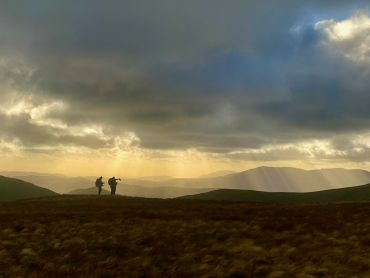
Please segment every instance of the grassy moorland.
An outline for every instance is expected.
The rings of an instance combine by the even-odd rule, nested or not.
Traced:
[[[176,199],[166,200],[104,196],[58,196],[38,199],[0,203],[0,277],[224,277],[370,277],[370,203],[335,204],[325,205],[278,205],[218,202]]]
[[[180,197],[186,199],[209,200],[217,201],[248,202],[271,203],[313,203],[317,202],[322,203],[355,202],[370,201],[370,184],[345,188],[318,191],[314,192],[306,192],[302,193],[292,192],[267,192],[248,190],[220,189],[194,195],[191,195]]]

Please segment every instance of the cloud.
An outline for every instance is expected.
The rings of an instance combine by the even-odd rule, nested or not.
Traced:
[[[369,63],[370,27],[370,19],[367,13],[363,12],[357,12],[355,15],[348,19],[338,22],[332,19],[320,21],[315,24],[315,29],[323,33],[326,39],[323,44],[334,49],[338,55],[341,55],[355,62],[362,62]]]
[[[345,137],[368,132],[370,98],[368,92],[370,19],[366,13],[361,12],[332,19],[330,12],[348,7],[348,1],[311,1],[310,5],[302,1],[282,1],[278,7],[269,1],[239,1],[232,4],[221,1],[163,1],[158,2],[142,1],[131,3],[124,1],[112,1],[108,4],[97,1],[76,1],[72,6],[58,1],[7,1],[1,9],[0,76],[1,85],[0,130],[2,140],[15,140],[30,150],[53,150],[67,146],[100,149],[139,148],[143,151],[162,152],[197,150],[206,154],[247,160],[308,158],[362,160],[369,146],[361,145],[362,151],[356,152],[357,145],[330,143],[326,149],[333,152],[302,151],[304,142],[331,141],[338,132]]]

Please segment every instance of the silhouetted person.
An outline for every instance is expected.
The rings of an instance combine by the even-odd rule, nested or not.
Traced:
[[[104,182],[102,180],[103,177],[102,176],[98,178],[95,183],[96,187],[98,187],[98,195],[101,195],[102,187],[104,186]]]
[[[118,179],[120,182],[121,180],[120,178],[116,179],[117,178],[113,177],[109,179],[108,182],[109,185],[111,189],[111,195],[115,195],[117,183]]]

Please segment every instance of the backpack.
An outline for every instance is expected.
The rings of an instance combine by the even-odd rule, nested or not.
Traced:
[[[108,184],[111,186],[115,186],[117,183],[115,179],[114,178],[110,178],[108,181]]]
[[[96,187],[100,187],[103,186],[102,180],[101,179],[97,179],[95,183]]]

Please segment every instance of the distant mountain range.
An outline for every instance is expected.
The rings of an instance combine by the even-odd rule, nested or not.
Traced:
[[[172,179],[174,178],[170,176],[144,176],[142,177],[135,178],[135,180],[147,181],[156,182],[160,182]]]
[[[234,189],[252,190],[272,192],[307,192],[321,190],[354,186],[361,184],[366,184],[370,182],[370,172],[364,170],[334,169],[306,170],[296,168],[282,167],[260,167],[238,173],[213,178],[179,179],[174,179],[160,183],[164,186],[185,187],[190,188],[192,187]]]
[[[353,202],[370,201],[370,184],[366,184],[366,185],[344,188],[312,192],[299,193],[283,192],[266,192],[247,190],[221,189],[199,194],[181,197],[181,198],[186,199],[211,200],[216,201],[250,202],[261,203],[321,203],[344,202]]]
[[[356,186],[362,184],[370,183],[370,172],[364,170],[334,169],[306,170],[296,168],[282,167],[260,167],[249,170],[230,174],[230,171],[225,171],[217,172],[198,178],[172,178],[167,176],[132,178],[128,178],[122,177],[123,181],[117,186],[117,193],[122,195],[143,197],[166,198],[170,198],[207,192],[216,189],[232,189],[251,190],[269,192],[306,192]],[[88,189],[95,186],[95,177],[70,177],[61,175],[19,172],[6,172],[5,174],[49,189],[55,192],[64,194],[79,189]],[[105,183],[108,177],[104,177]],[[107,185],[106,189],[110,189]]]
[[[61,175],[37,173],[28,174],[27,172],[6,172],[5,174],[11,175],[15,178],[36,184],[61,194],[72,194],[93,195],[97,194],[97,190],[95,186],[95,177],[70,177]],[[135,179],[123,179],[123,182],[118,185],[117,190],[117,194],[136,197],[159,198],[173,198],[185,195],[196,194],[212,190],[214,188],[201,189],[203,188],[188,188],[168,186],[161,186],[164,180],[168,179],[168,177],[143,177],[147,180]],[[109,186],[105,185],[105,190],[110,191]]]
[[[370,172],[363,170],[333,169],[307,170],[285,167],[261,167],[250,170],[220,176],[214,172],[209,177],[182,179],[166,177],[146,177],[142,179],[125,179],[117,186],[117,194],[129,196],[153,198],[176,198],[182,196],[187,196],[184,198],[215,200],[259,202],[321,202],[370,200]],[[95,177],[69,177],[61,175],[15,172],[6,173],[16,175],[17,179],[1,177],[0,182],[0,200],[12,200],[27,198],[56,195],[55,191],[60,193],[97,195],[97,189],[94,185]],[[109,194],[109,186],[105,185],[103,194]],[[358,184],[367,184],[362,187]]]
[[[31,183],[27,182],[17,179],[0,176],[0,201],[10,201],[22,199],[34,198],[39,197],[54,196],[58,194],[48,189],[37,186]]]
[[[223,176],[237,173],[236,171],[224,170],[220,170],[222,171],[211,172],[211,173],[199,176],[198,178],[212,178],[219,177]]]

